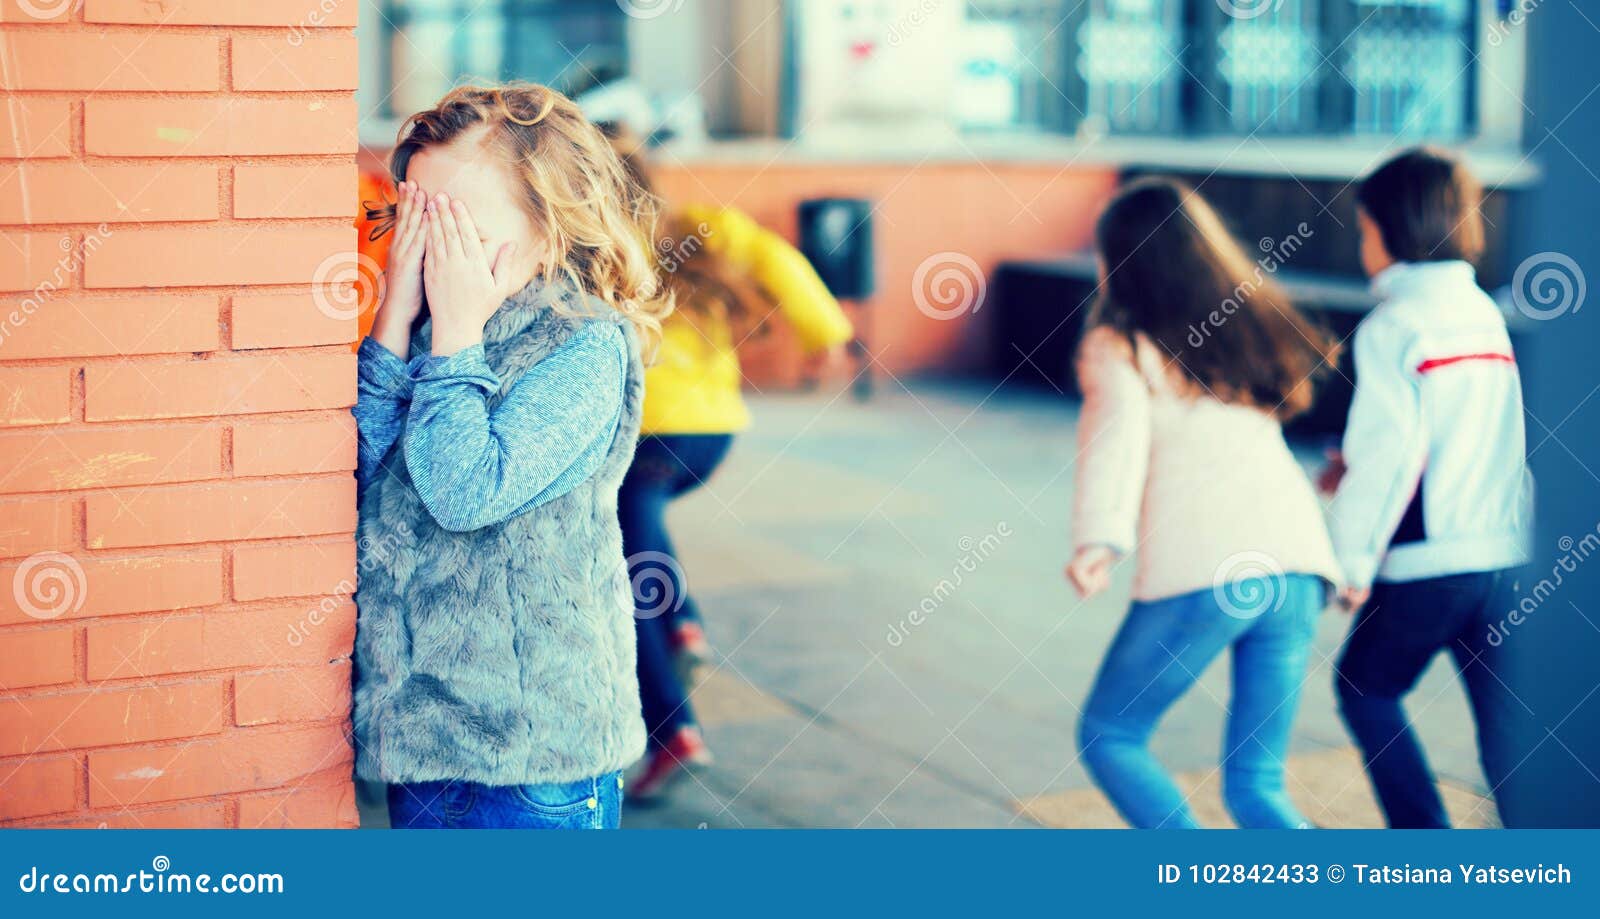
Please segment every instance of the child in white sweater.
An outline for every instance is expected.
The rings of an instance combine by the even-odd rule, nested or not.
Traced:
[[[1284,792],[1283,765],[1314,625],[1338,572],[1315,492],[1282,438],[1282,422],[1310,407],[1313,379],[1334,360],[1335,346],[1297,313],[1267,274],[1246,256],[1199,194],[1174,182],[1140,180],[1114,198],[1096,226],[1102,290],[1079,354],[1078,371],[1084,398],[1076,479],[1075,554],[1066,574],[1084,598],[1104,590],[1116,560],[1137,551],[1134,602],[1103,663],[1080,722],[1080,750],[1088,770],[1129,823],[1139,827],[1193,827],[1197,824],[1180,791],[1146,747],[1158,719],[1223,651],[1232,649],[1234,682],[1222,768],[1225,802],[1240,827],[1294,828],[1306,823]]]

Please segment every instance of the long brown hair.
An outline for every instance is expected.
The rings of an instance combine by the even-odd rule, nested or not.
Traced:
[[[707,246],[708,228],[694,224],[671,209],[660,198],[643,151],[644,142],[624,124],[603,121],[598,125],[610,142],[636,186],[656,201],[664,216],[658,223],[653,245],[663,287],[672,293],[678,311],[693,320],[715,312],[730,323],[738,341],[764,328],[763,320],[778,305],[746,272],[731,264],[715,245]]]
[[[637,329],[647,361],[659,340],[661,320],[672,310],[673,297],[659,282],[652,245],[657,231],[658,214],[654,199],[636,186],[604,136],[569,98],[545,86],[514,82],[501,86],[463,86],[449,92],[434,108],[412,115],[402,126],[390,163],[394,182],[404,181],[411,158],[422,149],[447,145],[483,129],[483,151],[502,157],[526,190],[520,203],[552,250],[552,263],[546,268],[620,313]],[[367,218],[392,224],[394,205],[379,202],[368,205]],[[373,235],[380,235],[389,228],[382,223]]]
[[[1256,406],[1286,420],[1308,409],[1313,401],[1313,381],[1336,362],[1339,346],[1322,330],[1297,311],[1272,275],[1312,231],[1303,225],[1281,242],[1265,241],[1263,259],[1253,261],[1227,231],[1218,215],[1196,191],[1174,180],[1143,179],[1130,183],[1114,197],[1096,224],[1096,242],[1105,272],[1101,292],[1089,319],[1090,326],[1109,326],[1136,344],[1140,335],[1156,345],[1175,364],[1180,375],[1223,401]]]

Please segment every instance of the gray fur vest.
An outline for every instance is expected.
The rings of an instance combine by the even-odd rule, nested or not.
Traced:
[[[394,783],[452,779],[499,785],[569,782],[621,769],[643,755],[645,739],[637,678],[633,603],[618,523],[618,489],[633,456],[640,419],[642,377],[637,336],[625,325],[631,358],[620,427],[600,469],[568,493],[501,523],[470,532],[448,532],[431,518],[411,483],[398,441],[364,494],[360,505],[358,614],[354,716],[358,776]],[[621,321],[613,311],[561,286],[536,281],[490,317],[484,332],[486,359],[503,384],[490,399],[491,410],[523,374],[591,321]],[[556,298],[567,298],[586,318],[567,318],[549,307]],[[425,325],[412,345],[415,354],[428,350],[431,327]]]

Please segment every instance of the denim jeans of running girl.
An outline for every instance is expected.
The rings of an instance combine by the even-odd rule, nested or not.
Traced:
[[[1139,828],[1191,828],[1199,826],[1182,792],[1149,749],[1149,740],[1160,718],[1225,650],[1232,649],[1232,686],[1222,767],[1224,802],[1238,826],[1249,828],[1295,828],[1309,825],[1285,793],[1283,768],[1317,617],[1325,605],[1325,582],[1315,576],[1290,575],[1242,581],[1150,602],[1134,602],[1103,662],[1080,721],[1079,744],[1082,760],[1094,779],[1129,824]]]

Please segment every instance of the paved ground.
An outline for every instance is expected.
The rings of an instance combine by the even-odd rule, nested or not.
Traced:
[[[1076,408],[1051,394],[990,393],[983,385],[917,384],[909,391],[890,380],[869,405],[827,392],[754,398],[755,429],[741,439],[710,487],[674,506],[671,519],[691,591],[703,609],[720,656],[693,696],[718,762],[681,783],[668,804],[626,811],[628,827],[1008,827],[1121,825],[1076,762],[1073,738],[1077,710],[1127,601],[1126,571],[1110,594],[1084,604],[1069,591],[1059,573],[1066,559]],[[1290,762],[1291,788],[1311,818],[1326,825],[1378,825],[1377,811],[1334,709],[1330,662],[1349,620],[1333,612],[1323,618]],[[1426,676],[1411,707],[1461,824],[1489,823],[1464,699],[1446,663]],[[1214,775],[1228,683],[1224,666],[1214,666],[1162,724],[1154,748],[1182,777],[1203,820],[1225,826]]]
[[[688,578],[722,658],[694,694],[718,763],[680,786],[668,806],[628,813],[629,826],[1119,826],[1074,758],[1075,715],[1127,600],[1126,576],[1108,596],[1080,603],[1058,574],[1066,558],[1076,410],[1053,394],[1001,393],[976,385],[898,385],[890,380],[867,406],[825,394],[756,398],[756,428],[740,440],[710,488],[675,505],[671,518]],[[1349,619],[1331,612],[1323,620],[1295,739],[1291,786],[1311,817],[1329,825],[1377,825],[1377,812],[1334,708],[1329,666]],[[1155,742],[1160,756],[1195,788],[1197,812],[1224,825],[1214,778],[1228,682],[1224,666],[1214,666],[1164,722]],[[1464,824],[1492,820],[1472,790],[1482,791],[1465,700],[1443,661],[1424,679],[1411,708],[1443,780],[1463,790],[1448,795]],[[925,609],[920,627],[908,615]]]

